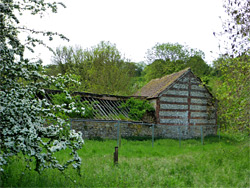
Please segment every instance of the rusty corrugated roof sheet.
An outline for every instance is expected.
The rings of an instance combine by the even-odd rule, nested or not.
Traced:
[[[161,78],[154,79],[152,80],[137,92],[133,95],[136,96],[140,96],[150,98],[155,98],[168,87],[175,81],[179,78],[186,73],[190,71],[190,68],[189,68],[182,70],[178,72],[168,75],[165,76]]]

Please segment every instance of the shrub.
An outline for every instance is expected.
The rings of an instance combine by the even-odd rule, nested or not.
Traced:
[[[131,98],[126,101],[126,102],[121,105],[121,108],[129,108],[129,118],[131,118],[133,120],[142,120],[143,116],[147,113],[145,112],[154,112],[155,110],[150,102],[146,101],[147,100],[143,100],[132,98]]]
[[[93,106],[87,101],[80,102],[81,97],[79,96],[74,96],[70,98],[67,97],[65,93],[61,93],[57,94],[51,95],[52,101],[52,103],[56,105],[60,105],[64,104],[66,105],[65,108],[69,110],[64,112],[66,113],[60,113],[56,112],[59,117],[66,118],[93,118],[93,114],[94,110]],[[74,108],[72,108],[72,105],[74,105]]]

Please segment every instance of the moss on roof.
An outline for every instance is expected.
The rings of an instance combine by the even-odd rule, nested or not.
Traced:
[[[154,79],[152,80],[137,92],[136,91],[135,96],[141,96],[149,98],[154,98],[158,97],[158,95],[166,89],[175,81],[179,78],[186,73],[190,71],[190,68],[186,68],[186,69],[180,71],[169,75],[167,75],[161,78]]]

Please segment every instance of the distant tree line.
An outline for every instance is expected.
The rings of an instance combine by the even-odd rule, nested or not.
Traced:
[[[132,62],[121,55],[115,44],[103,41],[93,47],[87,49],[83,49],[80,47],[58,47],[55,54],[52,59],[52,64],[46,66],[46,74],[55,76],[58,74],[72,74],[83,84],[73,89],[80,91],[99,93],[117,94],[124,95],[131,95],[152,79],[159,78],[164,76],[181,70],[185,68],[190,67],[198,77],[204,77],[204,78],[210,74],[212,68],[204,62],[204,53],[179,44],[178,43],[174,44],[170,43],[156,44],[153,48],[148,50],[147,57],[148,65],[143,62],[139,63]]]
[[[140,69],[138,65],[129,61],[125,59],[117,49],[115,45],[108,42],[100,42],[99,44],[91,48],[83,50],[81,47],[60,47],[56,49],[56,52],[52,60],[52,64],[47,66],[46,67],[46,73],[50,75],[65,74],[71,74],[75,75],[77,79],[81,82],[81,86],[74,89],[76,90],[88,92],[99,93],[118,94],[123,95],[131,93],[130,89],[132,86],[132,78],[140,74]]]

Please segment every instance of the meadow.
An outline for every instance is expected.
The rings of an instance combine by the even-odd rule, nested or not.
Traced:
[[[219,137],[205,137],[203,146],[200,139],[182,140],[180,148],[179,145],[179,140],[167,139],[157,139],[154,143],[154,147],[152,147],[152,140],[148,139],[142,140],[136,140],[122,139],[119,151],[119,160],[118,165],[114,165],[113,157],[114,149],[117,143],[116,140],[85,140],[84,148],[78,152],[82,158],[81,176],[78,176],[77,172],[72,168],[66,170],[63,174],[57,170],[48,169],[44,171],[39,175],[36,171],[31,171],[25,168],[25,164],[22,160],[22,156],[15,157],[9,166],[5,167],[5,174],[1,174],[0,183],[0,187],[250,187],[250,156],[249,137],[240,141],[224,134],[219,141]],[[64,161],[67,157],[64,151],[56,154],[60,161]]]

